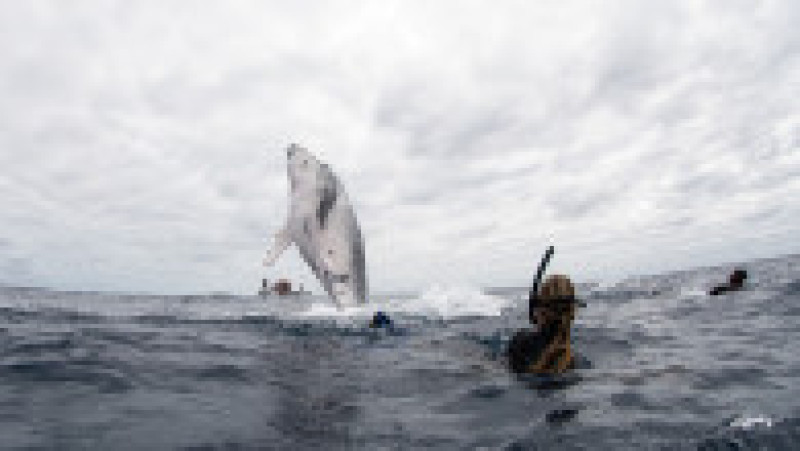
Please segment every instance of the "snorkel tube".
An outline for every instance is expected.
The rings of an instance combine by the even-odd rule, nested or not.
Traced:
[[[554,252],[554,248],[551,244],[547,249],[539,265],[535,276],[533,282],[531,290],[529,294],[529,321],[533,324],[533,312],[538,301],[538,290],[546,268]]]

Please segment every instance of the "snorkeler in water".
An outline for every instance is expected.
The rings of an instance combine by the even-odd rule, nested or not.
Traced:
[[[747,278],[748,274],[747,274],[746,270],[740,268],[736,268],[729,277],[727,284],[717,286],[710,290],[709,295],[718,295],[723,294],[730,291],[737,291],[744,287],[744,282]]]
[[[509,363],[512,371],[516,373],[545,374],[559,374],[573,367],[574,361],[571,351],[570,339],[571,328],[574,317],[576,302],[574,287],[569,278],[563,275],[553,275],[547,278],[539,293],[538,286],[545,268],[554,251],[550,246],[538,269],[529,300],[529,319],[536,328],[519,330],[511,339],[508,349]]]
[[[393,326],[393,322],[389,316],[381,311],[377,311],[374,315],[370,323],[369,328],[378,328],[391,327]]]
[[[549,277],[543,286],[536,305],[530,315],[536,329],[524,329],[516,333],[509,344],[508,353],[511,370],[517,373],[546,374],[560,374],[574,365],[570,341],[572,323],[574,319],[575,303],[574,287],[568,277],[563,275],[554,275]]]

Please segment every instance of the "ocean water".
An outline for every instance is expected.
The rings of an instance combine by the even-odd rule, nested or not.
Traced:
[[[0,447],[4,449],[465,449],[800,449],[800,320],[800,255],[742,263],[750,274],[746,290],[719,297],[707,297],[705,289],[724,280],[733,265],[623,280],[612,285],[583,284],[579,291],[587,306],[579,310],[573,336],[580,367],[563,378],[547,382],[508,373],[503,351],[514,331],[526,325],[524,289],[484,291],[461,287],[436,287],[415,295],[376,297],[366,307],[339,312],[322,297],[260,299],[256,296],[153,296],[63,292],[40,289],[0,288]],[[392,330],[371,330],[366,325],[376,308],[389,312],[396,324]]]

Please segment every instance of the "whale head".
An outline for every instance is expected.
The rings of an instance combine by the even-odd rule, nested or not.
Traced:
[[[292,191],[312,191],[316,189],[321,176],[325,171],[325,167],[321,164],[317,158],[306,149],[296,144],[291,144],[287,149],[287,167],[288,175]]]

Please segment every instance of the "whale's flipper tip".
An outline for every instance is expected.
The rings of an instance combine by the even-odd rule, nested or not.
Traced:
[[[265,267],[269,267],[273,265],[290,244],[291,240],[288,230],[288,226],[286,226],[277,233],[275,234],[273,247],[268,252],[262,262]]]

